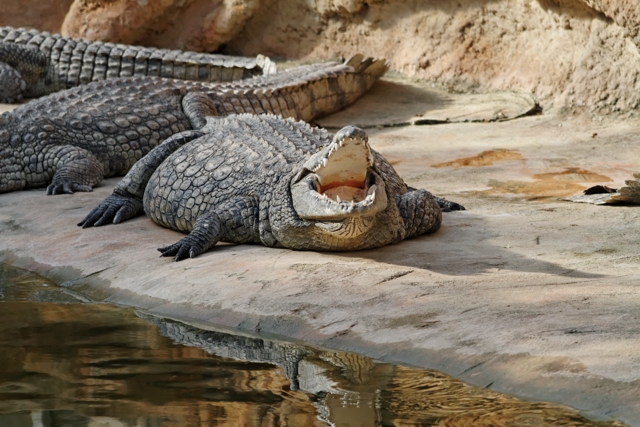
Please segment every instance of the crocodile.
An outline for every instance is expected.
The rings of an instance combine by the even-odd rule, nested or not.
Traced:
[[[218,84],[144,76],[104,80],[62,91],[34,100],[0,116],[0,193],[30,188],[47,187],[47,195],[89,191],[105,177],[124,175],[134,163],[173,134],[188,130],[197,130],[205,125],[207,116],[224,116],[229,114],[248,113],[256,114],[271,113],[306,121],[337,111],[355,101],[386,71],[388,66],[385,60],[364,59],[358,55],[342,63],[331,62],[307,65],[280,72],[224,84]]]
[[[0,103],[13,103],[25,98],[33,98],[96,81],[118,77],[151,76],[209,82],[225,82],[276,72],[276,66],[269,58],[259,55],[255,58],[239,57],[109,43],[70,38],[57,34],[22,28],[0,27]]]
[[[78,224],[83,228],[121,222],[145,212],[156,224],[189,234],[177,243],[159,249],[163,256],[174,256],[176,261],[196,256],[222,241],[237,243],[257,243],[300,250],[343,251],[370,249],[398,242],[406,238],[436,231],[442,222],[442,209],[465,209],[456,203],[437,198],[425,190],[409,188],[386,160],[369,146],[367,132],[354,126],[347,126],[333,136],[324,129],[311,127],[308,123],[271,115],[242,115],[223,117],[208,117],[206,125],[197,131],[189,131],[172,136],[136,164],[109,196],[94,209]]]

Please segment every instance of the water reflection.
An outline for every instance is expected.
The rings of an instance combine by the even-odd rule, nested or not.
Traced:
[[[0,265],[0,427],[54,427],[265,426],[603,426],[621,426],[617,423],[589,421],[567,408],[554,404],[528,402],[463,383],[438,372],[380,363],[359,355],[321,350],[289,343],[203,330],[181,323],[142,314],[136,315],[133,310],[98,304],[85,304],[39,277]]]

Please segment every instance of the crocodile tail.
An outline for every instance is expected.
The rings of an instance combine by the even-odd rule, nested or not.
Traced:
[[[366,80],[370,82],[370,85],[366,88],[369,89],[373,83],[387,72],[391,64],[385,59],[365,58],[361,55],[357,54],[346,60],[344,64],[353,68],[355,74],[366,76]]]
[[[207,116],[219,116],[244,113],[257,114],[269,113],[308,122],[338,111],[353,103],[368,90],[388,70],[388,64],[385,59],[364,58],[360,54],[343,63],[329,62],[306,65],[241,81],[209,87],[206,95],[190,94],[183,99],[183,105],[195,129],[205,124]],[[208,97],[209,101],[205,102],[201,99],[194,99],[202,96]]]
[[[309,121],[334,113],[352,104],[372,87],[375,82],[388,70],[389,64],[385,59],[365,58],[361,55],[355,55],[333,69],[326,72],[317,78],[311,79],[297,90],[299,98],[303,100],[302,108],[298,109],[299,114],[298,119]],[[296,88],[292,88],[293,92],[296,93]],[[308,107],[303,106],[308,102]]]
[[[256,56],[256,63],[262,70],[262,74],[265,75],[273,74],[277,72],[277,68],[276,63],[272,61],[269,57],[260,54]]]

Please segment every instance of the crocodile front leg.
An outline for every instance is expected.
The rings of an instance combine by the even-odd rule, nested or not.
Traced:
[[[190,233],[175,244],[159,248],[162,257],[175,256],[175,261],[180,261],[188,257],[193,258],[209,249],[221,240],[236,243],[260,242],[259,224],[259,209],[258,202],[251,198],[238,198],[224,202],[197,218]]]
[[[406,238],[433,232],[439,229],[442,221],[442,211],[435,198],[432,194],[425,190],[419,189],[420,190],[410,191],[399,197],[397,204],[400,214],[404,222],[406,235],[402,238]]]
[[[86,150],[75,146],[53,146],[44,152],[42,163],[45,165],[44,174],[38,174],[38,165],[29,164],[29,168],[33,171],[35,169],[36,176],[40,175],[44,175],[48,173],[53,175],[52,183],[47,188],[47,195],[65,194],[71,194],[75,192],[91,192],[93,187],[102,181],[104,174],[104,169],[102,164],[93,154]],[[36,158],[38,164],[41,161]]]
[[[136,163],[114,189],[113,194],[109,196],[88,214],[78,225],[84,228],[104,225],[111,222],[116,224],[141,214],[143,210],[142,201],[147,183],[159,165],[171,154],[181,146],[204,135],[201,131],[185,131],[174,135],[152,150],[144,157]]]

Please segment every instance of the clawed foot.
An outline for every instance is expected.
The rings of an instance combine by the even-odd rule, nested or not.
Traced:
[[[59,182],[50,184],[47,188],[47,195],[68,194],[72,194],[75,192],[92,192],[92,188],[90,186],[69,182]]]
[[[442,210],[444,212],[457,211],[462,210],[466,210],[463,206],[455,202],[449,201],[442,198],[436,197],[434,198]]]
[[[130,218],[137,216],[142,210],[142,203],[138,200],[133,198],[112,194],[103,201],[95,208],[77,225],[86,228],[94,226],[96,227],[110,223],[117,224]]]
[[[175,261],[180,261],[189,257],[193,258],[200,254],[206,250],[205,244],[204,244],[192,235],[189,235],[172,245],[157,249],[161,252],[161,257],[175,256]]]

